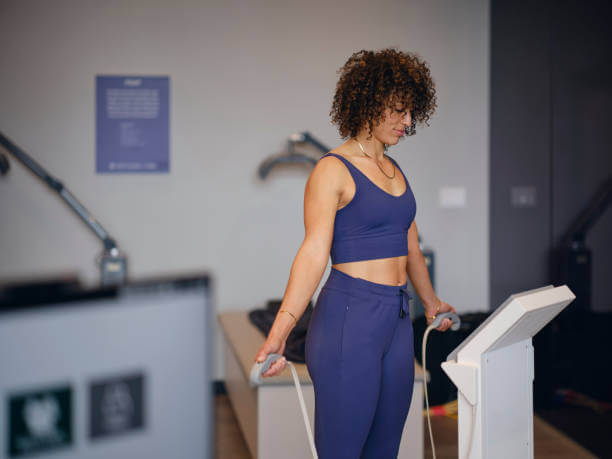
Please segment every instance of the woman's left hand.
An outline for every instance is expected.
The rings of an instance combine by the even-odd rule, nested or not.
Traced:
[[[436,301],[431,305],[425,306],[425,312],[427,323],[428,325],[432,323],[436,316],[441,313],[450,312],[456,313],[455,309],[447,303],[443,301],[436,297]],[[452,325],[452,321],[446,317],[442,322],[440,326],[435,329],[441,331],[446,331]]]

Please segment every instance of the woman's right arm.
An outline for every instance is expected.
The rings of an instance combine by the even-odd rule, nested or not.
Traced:
[[[327,157],[318,161],[305,186],[304,201],[304,214],[305,236],[292,264],[288,281],[280,308],[266,340],[255,356],[255,361],[262,362],[270,352],[283,354],[286,340],[296,323],[290,314],[279,312],[283,310],[289,311],[298,320],[305,310],[321,280],[329,259],[336,211],[340,200],[343,184],[342,166],[336,158],[331,160]],[[284,359],[278,359],[262,376],[272,376],[278,374],[286,364]]]

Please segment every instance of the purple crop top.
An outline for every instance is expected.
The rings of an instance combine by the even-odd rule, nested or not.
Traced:
[[[389,157],[402,174],[406,184],[406,191],[398,196],[391,195],[376,185],[364,174],[348,160],[338,154],[328,153],[321,158],[332,155],[341,160],[347,167],[355,183],[355,193],[351,201],[341,209],[336,212],[331,250],[332,264],[373,259],[402,256],[408,254],[407,232],[416,214],[416,201],[405,175],[393,158]]]

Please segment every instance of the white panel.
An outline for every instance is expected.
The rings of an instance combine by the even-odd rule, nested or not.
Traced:
[[[533,439],[531,435],[533,419],[532,402],[532,394],[533,390],[530,365],[531,338],[483,355],[483,422],[484,426],[483,435],[483,443],[485,447],[482,457],[503,458],[513,459],[518,458],[529,458],[533,453]]]
[[[15,313],[4,313],[0,318],[0,343],[1,355],[0,394],[4,399],[8,394],[68,382],[73,389],[74,448],[36,456],[58,459],[157,458],[210,458],[212,443],[210,357],[212,353],[208,342],[209,307],[201,289],[192,292],[123,296],[117,301],[109,299]],[[95,379],[118,375],[141,370],[145,378],[145,430],[93,442],[88,439],[89,411],[89,383]],[[6,451],[6,416],[0,416],[0,451]]]
[[[297,459],[313,459],[304,422],[301,411],[295,386],[291,384],[282,386],[277,385],[269,386],[259,386],[258,391],[258,459],[285,459],[289,457]],[[304,399],[307,409],[312,431],[314,436],[314,392],[312,384],[302,384]]]

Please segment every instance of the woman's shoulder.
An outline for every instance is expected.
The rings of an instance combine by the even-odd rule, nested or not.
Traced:
[[[353,175],[350,169],[351,164],[350,161],[344,153],[338,148],[332,150],[320,157],[310,176],[315,180],[321,180],[334,182],[339,186],[344,186],[348,179]]]
[[[353,164],[353,162],[356,157],[355,155],[351,153],[350,149],[346,148],[344,144],[340,146],[331,150],[327,153],[322,156],[321,159],[326,158],[333,157],[337,158],[341,162]]]
[[[337,151],[332,150],[320,158],[319,164],[324,163],[326,168],[329,172],[342,177],[345,181],[349,176],[354,177],[354,172],[355,166],[348,155],[343,154]]]
[[[319,169],[323,171],[337,173],[337,171],[343,169],[347,169],[341,164],[348,160],[341,154],[333,150],[331,150],[320,157],[315,167],[315,170]]]

